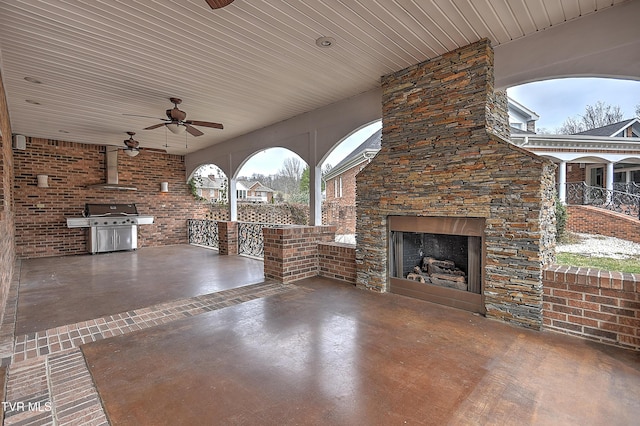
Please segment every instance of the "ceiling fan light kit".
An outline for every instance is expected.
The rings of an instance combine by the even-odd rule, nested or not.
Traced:
[[[169,130],[170,131],[175,134],[183,134],[186,129],[186,126],[173,122],[169,122],[171,123],[166,123],[166,126]]]
[[[127,132],[128,135],[129,133],[130,138],[123,141],[126,147],[123,149],[126,154],[131,157],[134,157],[138,155],[140,151],[139,150],[139,142],[133,139],[135,132]]]

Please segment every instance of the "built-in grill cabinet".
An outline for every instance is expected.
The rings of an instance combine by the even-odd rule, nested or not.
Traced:
[[[93,254],[97,253],[127,250],[134,250],[138,249],[137,238],[137,225],[149,224],[153,223],[153,216],[139,215],[135,204],[86,204],[83,217],[67,218],[67,227],[72,228],[82,227],[87,229],[87,251]]]

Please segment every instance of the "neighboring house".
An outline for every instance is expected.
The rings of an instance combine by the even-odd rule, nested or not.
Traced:
[[[511,98],[508,98],[508,106],[509,124],[512,130],[521,131],[525,131],[535,133],[536,129],[536,122],[540,117],[534,112]]]
[[[202,176],[197,186],[197,195],[198,195],[208,200],[213,201],[220,202],[226,200],[226,193],[227,187],[226,182],[226,178],[220,178],[213,175],[207,176]]]
[[[381,146],[381,130],[378,130],[323,176],[325,183],[325,197],[323,203],[323,223],[337,226],[336,234],[343,236],[350,235],[353,237],[339,241],[354,243],[353,234],[355,234],[356,216],[355,208],[356,190],[356,175],[365,167],[378,152]]]
[[[236,184],[237,196],[238,202],[245,202],[268,203],[273,202],[274,190],[265,186],[259,182],[238,181]]]
[[[612,191],[616,186],[626,189],[635,184],[640,184],[640,121],[637,117],[606,126],[570,135],[538,135],[527,132],[518,132],[512,129],[511,139],[513,143],[539,155],[550,159],[558,165],[557,180],[560,199],[565,200],[567,183],[578,183],[583,182],[590,186],[605,188]]]
[[[572,135],[539,135],[535,133],[536,121],[540,118],[537,114],[515,101],[509,98],[508,103],[509,121],[511,129],[511,142],[538,155],[548,158],[558,165],[556,179],[560,199],[565,202],[567,183],[584,183],[588,185],[610,189],[627,189],[634,183],[640,185],[640,120],[636,118]],[[356,176],[377,153],[381,145],[381,129],[359,146],[325,175],[326,193],[323,210],[323,223],[338,226],[338,234],[355,234],[355,212]]]
[[[258,182],[238,181],[236,185],[237,201],[242,202],[271,203],[273,199],[274,191]],[[197,187],[197,193],[198,195],[211,201],[221,202],[227,199],[226,193],[228,186],[227,179],[210,175],[201,177]]]
[[[355,206],[356,188],[355,178],[357,174],[364,166],[370,162],[380,149],[381,145],[381,135],[382,131],[378,130],[323,176],[325,183],[325,203],[334,203],[344,206]]]

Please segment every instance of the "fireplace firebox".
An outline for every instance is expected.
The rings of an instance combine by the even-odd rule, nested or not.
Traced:
[[[484,218],[427,217],[419,216],[388,216],[389,230],[389,286],[390,292],[409,296],[475,312],[485,313],[482,299],[484,252],[483,246]]]

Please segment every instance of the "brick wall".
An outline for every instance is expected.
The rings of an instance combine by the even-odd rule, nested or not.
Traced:
[[[351,234],[355,234],[356,224],[356,209],[355,205],[347,206],[335,203],[325,201],[322,205],[322,223],[329,225],[336,226],[336,234],[340,235]]]
[[[330,203],[334,203],[338,205],[347,206],[355,205],[356,199],[356,176],[364,167],[367,163],[367,161],[363,161],[363,163],[356,165],[340,174],[340,175],[326,182],[326,201]],[[342,196],[340,196],[339,183],[337,184],[338,188],[338,192],[336,194],[336,180],[337,182],[341,176],[342,178]]]
[[[0,73],[0,324],[2,324],[8,295],[13,276],[15,259],[14,236],[14,214],[12,206],[13,168],[13,159],[11,135],[11,128],[2,77]]]
[[[218,235],[219,241],[218,246],[220,255],[238,255],[238,222],[222,221],[217,221],[218,231]]]
[[[322,220],[324,224],[332,225],[337,227],[336,233],[341,235],[346,234],[355,234],[356,224],[356,211],[355,207],[356,201],[356,176],[366,165],[369,161],[364,161],[343,172],[338,176],[326,182],[326,198],[322,205]],[[336,182],[341,176],[342,180],[342,197],[339,196],[339,188],[336,194]]]
[[[579,163],[568,163],[567,166],[566,178],[566,182],[570,183],[581,182],[586,181],[586,168],[581,168]]]
[[[602,235],[614,237],[640,243],[640,220],[634,217],[600,208],[590,206],[570,205],[567,208],[568,214],[567,229],[574,232]]]
[[[544,324],[545,328],[602,342],[633,349],[640,350],[640,275],[564,266],[554,266],[544,271]]]
[[[291,225],[277,228],[263,228],[264,244],[264,274],[266,278],[274,279],[280,282],[287,283],[318,275],[318,242],[332,242],[335,238],[335,227],[327,226],[297,226]]]
[[[203,217],[206,211],[205,205],[194,200],[185,181],[184,157],[143,150],[137,157],[129,157],[120,151],[118,157],[119,183],[137,187],[138,191],[95,189],[87,186],[105,182],[105,146],[31,138],[27,138],[27,150],[14,150],[15,172],[14,196],[15,216],[15,240],[17,256],[26,258],[77,254],[86,252],[86,238],[84,229],[67,229],[65,217],[81,215],[85,203],[136,203],[141,214],[149,214],[155,217],[154,224],[138,226],[138,247],[187,243],[186,219],[193,217]],[[48,174],[50,188],[37,188],[36,179],[37,174]],[[158,192],[162,181],[169,183],[169,193]]]
[[[336,243],[318,243],[318,275],[343,281],[355,285],[356,279],[355,246],[350,244]]]
[[[488,41],[484,40],[382,78],[383,81],[382,149],[357,177],[357,287],[386,291],[388,278],[387,216],[396,215],[485,218],[484,240],[485,244],[483,295],[487,315],[533,328],[542,327],[542,269],[555,260],[554,166],[551,162],[513,145],[494,134],[504,135],[509,128],[505,94],[493,92],[493,52]]]

